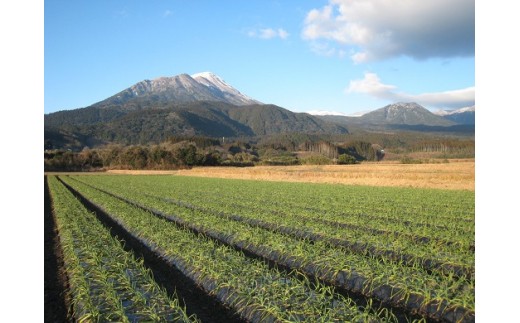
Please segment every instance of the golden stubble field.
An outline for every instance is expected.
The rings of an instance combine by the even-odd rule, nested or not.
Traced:
[[[288,166],[261,166],[237,168],[233,167],[196,167],[191,169],[168,171],[145,171],[109,170],[108,173],[115,174],[170,174],[174,175],[261,180],[344,184],[353,185],[387,186],[465,190],[475,191],[475,159],[460,159],[458,160],[451,160],[447,163],[415,164],[403,164],[396,162],[379,162],[363,163],[355,165],[310,165]]]

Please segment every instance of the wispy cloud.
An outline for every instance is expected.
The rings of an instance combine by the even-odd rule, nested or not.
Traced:
[[[313,42],[320,41],[333,44],[353,51],[351,59],[357,63],[379,60],[402,55],[410,56],[416,59],[423,59],[435,57],[473,56],[475,52],[475,0],[446,0],[424,1],[396,0],[329,0],[329,4],[320,9],[313,9],[307,13],[302,32],[302,38]]]
[[[338,57],[343,58],[347,53],[344,49],[331,45],[330,43],[317,41],[311,41],[310,44],[311,51],[321,56],[333,57]]]
[[[373,73],[365,73],[364,78],[360,80],[355,80],[351,81],[345,91],[348,93],[362,93],[379,99],[388,100],[394,102],[416,102],[427,107],[446,108],[457,108],[475,105],[475,88],[473,87],[448,91],[424,93],[418,94],[410,94],[402,92],[398,92],[396,86],[382,83],[377,74]]]
[[[266,28],[262,29],[255,29],[248,31],[247,35],[254,38],[269,39],[278,38],[283,39],[287,39],[290,35],[287,31],[281,28],[275,29],[269,28]]]

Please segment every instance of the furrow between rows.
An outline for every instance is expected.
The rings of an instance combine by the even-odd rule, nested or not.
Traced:
[[[296,269],[300,270],[310,277],[340,288],[346,292],[374,298],[380,300],[392,308],[403,308],[410,313],[418,313],[436,320],[444,320],[449,322],[472,321],[475,313],[464,308],[450,306],[446,301],[438,300],[426,301],[422,295],[405,293],[402,289],[383,284],[375,287],[364,277],[355,273],[341,271],[337,272],[330,269],[316,266],[311,263],[306,263],[294,258],[271,249],[252,245],[241,241],[237,241],[231,236],[224,235],[216,231],[194,225],[177,216],[170,214],[166,214],[161,211],[148,207],[105,190],[91,186],[96,189],[115,198],[152,213],[159,217],[167,219],[179,226],[187,228],[199,234],[203,234],[208,237],[241,251],[253,257],[261,258],[267,261],[276,263],[289,269]],[[231,220],[245,222],[253,226],[261,227],[265,229],[294,235],[294,229],[274,227],[263,222],[234,215],[227,215]],[[303,238],[310,239],[307,235]],[[297,237],[302,238],[302,234]],[[318,241],[323,239],[314,239]]]
[[[83,197],[84,201],[89,207],[97,209],[97,212],[101,212],[114,221],[113,225],[121,228],[138,240],[147,248],[158,254],[162,255],[161,257],[170,264],[174,266],[186,275],[195,281],[206,290],[207,293],[213,295],[229,306],[234,307],[241,316],[255,322],[260,321],[264,322],[275,321],[273,317],[270,317],[269,312],[262,311],[255,305],[247,305],[232,286],[223,287],[214,280],[202,275],[199,270],[201,268],[194,268],[184,260],[176,256],[167,256],[167,252],[157,245],[152,242],[147,241],[138,235],[131,233],[132,229],[122,222],[114,218],[100,206],[91,201],[87,198]],[[154,212],[133,203],[130,201],[124,201],[125,203],[132,204],[133,207],[137,207],[148,212]],[[342,312],[342,307],[335,302],[336,306],[329,309],[329,311],[333,309]],[[193,233],[201,234],[207,236],[205,232],[192,228]],[[188,228],[189,224],[180,222],[177,225],[184,228]],[[162,214],[155,212],[154,216],[165,219]],[[71,189],[75,190],[77,194],[82,195],[76,190],[69,186]],[[221,244],[227,245],[225,241],[221,241]],[[122,201],[123,199],[115,197],[118,200]],[[241,249],[238,245],[234,247]],[[311,298],[305,301],[312,301]],[[237,303],[240,304],[237,309]],[[341,307],[336,309],[337,305]],[[169,221],[173,221],[170,217]],[[315,289],[313,293],[317,292]]]

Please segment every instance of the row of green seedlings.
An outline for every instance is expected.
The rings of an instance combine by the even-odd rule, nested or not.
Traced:
[[[474,255],[470,248],[461,248],[460,244],[454,245],[437,244],[432,241],[419,244],[414,240],[401,236],[397,239],[392,235],[375,235],[368,230],[354,230],[340,226],[323,225],[326,223],[314,220],[319,217],[315,214],[303,216],[302,214],[287,213],[283,216],[255,209],[253,204],[252,207],[240,208],[240,216],[255,219],[260,219],[266,222],[275,223],[288,227],[297,223],[300,230],[309,232],[316,235],[319,240],[320,237],[346,241],[346,245],[350,241],[361,241],[375,248],[383,250],[393,250],[401,254],[410,253],[413,249],[413,257],[428,259],[434,254],[438,262],[460,263],[462,266],[467,265],[471,266],[474,261]],[[226,212],[226,210],[236,210],[236,204],[232,202],[228,204],[212,203],[208,208]],[[203,200],[199,202],[206,204]],[[320,217],[323,214],[318,213]]]
[[[463,191],[421,190],[400,188],[349,187],[345,186],[290,183],[261,183],[253,181],[245,181],[227,180],[219,181],[208,179],[177,179],[178,187],[190,187],[190,191],[197,188],[207,193],[211,192],[224,198],[228,196],[237,199],[256,199],[260,201],[270,200],[274,196],[281,194],[285,197],[284,201],[272,201],[276,203],[282,203],[284,207],[293,206],[314,211],[321,211],[325,209],[342,210],[346,204],[355,207],[355,213],[375,214],[387,217],[391,217],[435,225],[444,222],[452,228],[470,226],[474,223],[474,193]],[[164,183],[173,184],[171,178],[163,177],[158,179],[158,184]],[[255,197],[248,194],[251,190],[255,192]],[[139,178],[134,180],[140,182]]]
[[[335,246],[341,246],[359,254],[379,257],[413,267],[420,266],[433,272],[462,277],[469,277],[474,276],[474,255],[469,251],[465,254],[448,253],[444,250],[440,251],[420,245],[400,240],[391,239],[381,242],[381,237],[368,234],[358,234],[352,231],[328,227],[309,221],[299,221],[291,217],[280,217],[266,213],[257,213],[246,211],[240,215],[225,212],[230,208],[212,205],[212,209],[206,207],[203,211],[211,210],[214,214],[233,221],[245,222],[251,225],[293,236],[302,239],[307,239],[314,242],[323,241]],[[127,194],[131,194],[132,199],[141,199],[145,198],[138,188],[128,186],[120,189]],[[439,253],[442,257],[437,258],[430,258]],[[184,206],[193,208],[192,204]],[[465,260],[465,264],[459,263]]]
[[[108,231],[97,220],[94,215],[87,211],[79,201],[54,177],[49,177],[48,183],[52,198],[52,203],[61,247],[63,251],[65,267],[68,278],[72,303],[72,311],[71,316],[78,322],[103,321],[134,322],[146,321],[167,322],[194,322],[198,321],[196,317],[187,315],[185,310],[180,304],[177,298],[168,296],[165,290],[159,287],[154,280],[150,271],[144,266],[142,261],[136,259],[130,254],[124,250],[120,242],[112,237]]]
[[[269,213],[277,217],[290,217],[296,220],[305,222],[310,221],[327,226],[338,228],[365,232],[371,235],[380,235],[385,236],[389,239],[406,239],[413,243],[432,244],[438,247],[451,247],[456,250],[462,249],[466,249],[474,253],[475,248],[473,236],[461,234],[462,239],[453,240],[453,235],[448,235],[446,230],[433,230],[430,228],[426,230],[422,230],[422,235],[417,233],[417,229],[401,224],[386,225],[381,222],[379,228],[373,228],[377,221],[371,221],[367,223],[366,219],[362,219],[358,217],[351,217],[338,220],[338,216],[331,216],[323,211],[318,213],[320,217],[315,214],[311,214],[295,211],[294,208],[274,208],[271,203],[267,206],[256,201],[248,200],[236,200],[229,202],[225,201],[219,196],[208,196],[207,194],[190,199],[190,203],[180,199],[167,198],[173,203],[178,203],[188,205],[204,203],[207,208],[213,209],[220,206],[224,203],[236,210],[247,210],[256,214],[262,214]],[[443,237],[439,237],[435,235],[435,231],[442,233]],[[426,232],[431,235],[426,236]]]
[[[378,219],[368,219],[363,216],[346,216],[341,213],[346,208],[353,209],[352,203],[333,209],[325,207],[331,203],[327,203],[322,208],[316,209],[312,212],[302,210],[300,206],[291,201],[286,195],[281,195],[279,200],[270,200],[269,204],[265,205],[264,200],[259,200],[255,190],[254,193],[234,190],[232,189],[209,192],[213,187],[202,189],[188,184],[179,188],[185,182],[177,183],[177,179],[168,183],[164,181],[154,179],[153,187],[154,191],[160,191],[162,196],[178,196],[192,204],[211,203],[210,209],[226,205],[230,207],[239,208],[252,213],[265,213],[266,210],[279,216],[305,217],[305,221],[316,221],[316,213],[324,221],[332,221],[328,224],[340,222],[339,228],[351,224],[368,229],[379,228],[379,232],[391,230],[398,232],[402,237],[409,236],[412,243],[420,242],[433,244],[438,247],[449,246],[467,251],[474,252],[474,225],[458,225],[456,230],[447,230],[443,228],[428,227],[424,228],[414,226],[408,221],[401,222]],[[146,181],[133,179],[133,184],[143,191],[148,191],[150,187]],[[109,180],[96,178],[105,185],[121,183],[121,178]],[[446,250],[435,250],[427,253],[439,253],[446,254]],[[416,214],[415,219],[421,218],[421,214]],[[464,227],[467,227],[470,232],[465,232]],[[355,229],[353,225],[348,229]],[[447,255],[450,259],[455,257]],[[389,240],[394,240],[392,235]],[[454,218],[452,222],[457,222]]]
[[[449,191],[425,189],[366,187],[348,187],[337,185],[312,184],[307,186],[306,192],[292,190],[286,194],[292,201],[298,201],[299,196],[305,198],[300,204],[307,207],[331,207],[335,209],[349,203],[355,204],[360,211],[384,215],[394,215],[430,223],[443,222],[443,220],[454,220],[461,223],[474,222],[474,216],[469,211],[474,209],[474,193],[467,191]],[[326,198],[317,200],[313,199],[316,193]],[[268,197],[272,194],[268,185],[268,190],[264,191]],[[421,217],[417,219],[417,213],[421,213]],[[298,187],[300,185],[292,185]]]
[[[269,322],[292,321],[325,322],[347,321],[352,322],[393,322],[398,321],[393,313],[385,309],[373,308],[370,303],[363,307],[358,306],[353,300],[335,292],[334,288],[312,281],[296,273],[291,276],[270,267],[262,261],[250,258],[232,248],[201,235],[179,227],[166,220],[79,182],[66,181],[77,191],[95,205],[131,235],[178,269],[213,296],[236,311],[243,318],[252,322]]]
[[[205,231],[207,235],[246,250],[266,259],[276,262],[290,268],[296,268],[311,276],[318,277],[326,282],[342,288],[349,291],[364,294],[371,297],[375,297],[389,304],[407,309],[412,313],[419,313],[435,319],[442,319],[455,322],[464,319],[472,320],[474,310],[467,310],[462,306],[450,306],[449,302],[437,295],[437,299],[428,301],[423,295],[415,293],[407,293],[404,289],[393,287],[388,284],[377,285],[373,283],[368,283],[367,279],[352,272],[346,280],[345,271],[331,270],[331,267],[319,269],[314,264],[295,259],[294,254],[280,253],[284,251],[258,247],[250,241],[241,241],[233,236],[233,232],[243,232],[244,228],[237,228],[219,220],[213,223],[205,223],[203,228],[212,228]],[[271,231],[285,233],[295,237],[300,240],[306,240],[310,236],[295,235],[292,229],[285,232],[278,227],[268,226],[255,220],[248,219],[244,220],[231,215],[228,219]],[[456,267],[445,265],[444,269],[450,280],[467,273],[463,273]],[[180,220],[156,210],[147,209],[177,222],[200,230],[200,228],[190,225],[190,220]],[[201,211],[200,219],[207,220],[207,215],[216,213],[195,207],[186,207],[195,211]],[[456,290],[465,283],[463,279],[445,290]],[[213,231],[220,223],[222,230],[230,229],[230,232],[221,233]],[[349,245],[348,249],[361,252],[362,248],[356,249]],[[274,239],[264,237],[263,241],[275,242]],[[286,240],[279,241],[279,246],[286,246]],[[319,260],[314,256],[315,262],[324,262],[320,254]],[[260,237],[262,233],[254,232],[253,237]],[[381,263],[385,266],[394,265],[384,261]],[[400,280],[407,280],[411,277],[407,275]],[[470,291],[475,288],[466,287],[465,291]],[[314,237],[310,237],[310,241],[318,241]],[[467,298],[472,298],[473,292],[470,292]],[[364,254],[370,254],[370,248]],[[372,253],[371,257],[378,256]],[[330,240],[325,243],[330,245]],[[337,242],[332,245],[338,246]],[[394,274],[398,271],[393,269]],[[399,270],[402,276],[403,271]]]
[[[367,224],[367,216],[370,220],[370,227],[384,231],[392,230],[400,233],[413,233],[412,237],[416,237],[422,233],[423,237],[418,237],[415,241],[425,240],[425,236],[432,237],[438,237],[439,241],[446,240],[452,240],[456,236],[459,244],[461,238],[469,238],[469,240],[474,237],[474,224],[457,224],[456,230],[450,230],[445,226],[437,227],[440,223],[445,221],[440,220],[431,225],[407,221],[400,218],[377,217],[353,212],[352,214],[343,212],[348,209],[350,213],[355,206],[352,202],[344,205],[335,205],[331,203],[327,203],[318,208],[316,207],[306,207],[302,206],[301,197],[295,201],[285,196],[283,200],[272,200],[267,206],[263,202],[267,198],[258,197],[255,190],[255,194],[248,193],[248,197],[234,196],[229,194],[211,194],[214,203],[233,203],[235,207],[240,207],[245,209],[252,208],[261,209],[279,212],[282,214],[290,214],[304,216],[310,218],[315,218],[318,213],[322,219],[336,222],[341,221],[341,223],[363,226]],[[199,197],[209,195],[202,192],[194,192],[189,198],[190,201]],[[419,211],[413,219],[415,221],[421,218],[421,214]],[[454,243],[454,241],[446,241],[448,245]],[[400,207],[404,210],[407,206],[404,205]],[[173,192],[172,196],[180,196]],[[467,230],[461,230],[461,228],[467,228]],[[183,197],[188,194],[182,193]],[[375,200],[374,203],[380,203]],[[454,219],[456,223],[458,219]]]
[[[464,280],[452,276],[445,279],[433,277],[420,268],[404,268],[393,263],[380,262],[376,259],[359,256],[340,249],[335,249],[324,243],[309,244],[306,240],[291,238],[236,221],[224,221],[219,217],[193,209],[182,208],[170,209],[170,212],[175,211],[178,216],[164,213],[118,196],[115,197],[133,204],[185,227],[202,232],[207,236],[236,248],[240,248],[268,260],[276,262],[286,267],[300,270],[309,276],[314,277],[343,289],[370,297],[374,297],[393,306],[403,307],[412,313],[417,313],[435,319],[443,319],[454,322],[462,320],[470,321],[474,315],[474,288]],[[415,286],[406,286],[402,283],[415,283]],[[349,267],[353,270],[343,270]]]
[[[455,228],[472,229],[474,222],[474,193],[462,191],[422,190],[413,190],[402,188],[351,187],[347,186],[306,184],[298,183],[275,183],[240,180],[219,180],[204,178],[161,176],[155,176],[152,182],[145,176],[119,176],[107,178],[95,178],[106,184],[130,182],[134,185],[146,186],[163,191],[166,189],[177,190],[176,196],[180,196],[184,193],[194,192],[200,195],[213,195],[220,196],[224,199],[255,200],[261,202],[271,200],[273,205],[281,204],[283,208],[292,207],[300,209],[309,208],[310,211],[331,211],[336,212],[344,209],[347,204],[352,215],[358,215],[367,216],[371,214],[390,220],[418,222],[427,225],[437,225],[444,222],[447,226],[441,226],[442,229]],[[282,195],[284,199],[272,199]],[[256,193],[251,196],[250,192]]]
[[[402,262],[410,266],[420,265],[431,271],[445,273],[448,275],[454,274],[457,276],[465,276],[474,277],[474,271],[472,259],[475,255],[471,255],[468,261],[469,266],[463,266],[451,263],[446,263],[423,257],[418,257],[413,254],[406,254],[401,251],[396,252],[378,249],[372,246],[359,243],[353,243],[347,240],[327,237],[320,233],[316,234],[314,232],[304,231],[295,228],[293,223],[289,222],[290,227],[280,225],[276,223],[285,220],[283,219],[277,221],[274,219],[270,222],[266,223],[254,217],[246,218],[229,213],[227,214],[222,211],[214,213],[237,221],[244,221],[252,225],[259,226],[270,230],[281,231],[286,234],[291,234],[301,238],[307,238],[316,241],[324,240],[331,244],[344,246],[351,249],[356,252],[364,254],[368,253],[372,256],[378,255],[389,258],[390,260]],[[196,207],[206,212],[215,212],[211,209]],[[194,208],[195,206],[188,204],[183,204],[183,206]],[[142,198],[137,192],[137,198]],[[356,239],[358,242],[360,239]]]
[[[363,231],[375,235],[380,235],[387,236],[390,238],[404,238],[409,240],[414,243],[429,244],[433,244],[437,246],[450,246],[461,248],[466,248],[472,252],[474,252],[475,248],[473,243],[465,244],[466,241],[456,240],[458,241],[448,240],[444,237],[440,238],[435,236],[429,236],[418,234],[416,231],[409,227],[406,228],[407,232],[405,232],[401,225],[397,226],[388,226],[384,229],[373,227],[374,223],[370,222],[370,226],[366,226],[367,222],[366,220],[354,222],[338,221],[337,218],[333,220],[324,218],[325,217],[319,218],[314,215],[307,215],[299,213],[291,216],[294,218],[303,221],[312,221],[329,226],[352,230]],[[253,204],[256,206],[255,211],[269,212],[280,217],[288,216],[287,212],[264,207],[258,204]],[[234,206],[243,209],[247,209],[251,207],[250,205],[235,203]]]
[[[447,275],[454,274],[460,277],[469,276],[474,276],[474,268],[455,264],[447,263],[424,257],[420,257],[414,254],[407,254],[401,251],[386,250],[362,241],[361,238],[353,239],[356,243],[345,239],[332,238],[322,233],[316,233],[312,231],[295,228],[295,224],[306,223],[309,219],[296,216],[291,217],[287,217],[290,226],[277,223],[272,219],[268,222],[254,218],[235,214],[223,211],[215,211],[213,208],[196,206],[179,200],[158,197],[150,194],[145,194],[149,197],[157,199],[183,207],[219,216],[233,221],[242,222],[271,231],[278,232],[301,239],[306,239],[314,242],[323,241],[334,246],[338,246],[343,247],[360,254],[375,257],[380,257],[404,264],[411,267],[420,266],[430,271],[441,272]],[[352,227],[337,225],[343,229]],[[402,235],[395,235],[394,238],[402,238]],[[324,223],[318,219],[317,223]],[[362,230],[369,232],[371,230]]]
[[[267,206],[272,210],[277,210],[285,213],[290,212],[301,214],[309,214],[313,216],[320,213],[320,217],[335,221],[339,219],[350,221],[347,223],[359,224],[361,225],[366,223],[366,218],[362,218],[355,216],[356,212],[353,212],[353,217],[343,213],[346,210],[352,212],[358,205],[349,201],[344,204],[338,204],[336,201],[332,202],[329,196],[315,196],[314,199],[325,200],[319,208],[314,207],[310,210],[304,206],[305,201],[301,201],[303,197],[294,197],[294,195],[284,196],[284,200],[275,200]],[[373,227],[379,225],[379,229],[387,230],[390,227],[395,230],[400,231],[413,228],[414,233],[422,231],[430,237],[432,234],[449,239],[452,238],[452,234],[446,234],[446,228],[445,226],[436,230],[435,226],[426,227],[419,225],[417,227],[409,220],[404,227],[402,222],[404,218],[398,215],[393,220],[399,220],[399,222],[388,221],[388,217],[381,219],[376,218],[371,221],[370,226]],[[252,205],[258,206],[265,205],[261,202],[266,200],[266,195],[257,195],[256,190],[254,195],[249,193],[247,198],[240,198],[240,196],[220,195],[213,195],[218,196],[220,200],[229,200],[246,204],[246,207]],[[457,223],[457,233],[461,228],[466,228],[470,231],[473,231],[473,224],[463,224]],[[424,211],[417,211],[411,220],[416,221],[422,218]],[[400,206],[402,210],[410,208],[410,202],[425,204],[423,201],[414,201],[409,201],[408,205],[404,204]],[[385,204],[375,199],[372,203],[377,204]],[[438,219],[434,225],[445,221]],[[457,221],[457,219],[450,219],[450,222]]]
[[[295,220],[288,216],[281,218],[275,215],[270,216],[265,212],[258,213],[250,209],[244,209],[240,216],[245,216],[255,219],[261,217],[264,221],[277,223],[280,225],[291,226],[291,224],[299,222],[299,226],[305,226],[308,231],[317,234],[317,238],[324,237],[333,239],[346,240],[345,245],[353,241],[363,241],[372,246],[384,251],[390,249],[394,254],[394,259],[402,259],[401,255],[409,253],[405,257],[404,261],[411,264],[417,259],[433,270],[437,265],[448,269],[452,268],[462,274],[473,274],[474,270],[474,253],[471,248],[460,250],[460,248],[451,248],[451,251],[437,245],[425,246],[418,245],[405,239],[396,239],[388,237],[383,241],[378,237],[371,234],[361,234],[355,231],[325,226],[310,220],[304,222]],[[223,205],[212,203],[209,208],[220,211],[233,208],[233,205]],[[361,244],[357,249],[361,251],[367,248]],[[439,259],[430,259],[433,255],[437,256]],[[141,191],[141,188],[136,187],[134,191]],[[211,197],[206,195],[204,198],[209,200]],[[412,254],[406,250],[413,250]],[[103,183],[104,179],[99,182]]]

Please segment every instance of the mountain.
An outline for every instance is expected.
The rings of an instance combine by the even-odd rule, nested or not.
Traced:
[[[153,80],[144,80],[104,100],[85,108],[55,112],[44,116],[45,148],[68,148],[77,149],[87,145],[91,147],[113,142],[125,144],[143,144],[160,142],[172,136],[246,137],[252,137],[283,133],[336,134],[348,133],[346,127],[328,122],[305,113],[295,113],[275,105],[266,105],[243,94],[212,73],[206,72],[192,75],[183,74],[172,77],[164,77]]]
[[[450,126],[456,124],[454,123],[434,114],[420,105],[414,102],[408,103],[398,102],[400,103],[391,104],[371,112],[365,114],[357,118],[361,123],[374,124],[399,125],[415,125],[438,126]]]
[[[401,103],[390,104],[384,107],[361,115],[356,117],[352,116],[330,115],[316,116],[323,120],[340,125],[354,131],[366,130],[373,131],[391,131],[400,130],[452,134],[474,135],[475,124],[460,124],[454,121],[433,113],[416,103]]]
[[[338,134],[349,133],[346,127],[324,121],[305,113],[295,113],[274,105],[260,105],[238,106],[222,102],[199,101],[187,103],[171,104],[164,106],[130,111],[120,114],[108,121],[101,121],[88,124],[73,122],[82,118],[74,115],[75,110],[68,111],[67,117],[56,113],[45,116],[45,137],[46,147],[60,148],[64,147],[77,149],[86,145],[90,147],[114,142],[124,144],[138,144],[157,143],[165,140],[169,137],[176,136],[242,137],[252,137],[285,133],[332,134]],[[100,115],[101,108],[92,107],[78,110],[79,115],[88,119],[93,120]],[[93,116],[88,116],[88,112],[92,112]]]
[[[237,90],[228,84],[216,75],[210,72],[204,72],[191,75],[192,78],[201,84],[207,86],[218,97],[223,99],[222,101],[236,105],[243,105],[260,104],[262,103],[249,97],[241,93]]]
[[[254,105],[236,109],[231,109],[227,112],[230,118],[248,126],[256,136],[260,136],[273,134],[297,132],[300,133],[319,133],[334,134],[349,133],[345,127],[329,123],[306,113],[296,113],[274,105]]]
[[[448,120],[453,121],[459,124],[475,124],[475,107],[474,105],[470,107],[466,107],[454,110],[439,110],[434,113]]]
[[[192,75],[182,74],[171,77],[162,77],[151,80],[146,80],[139,82],[124,90],[104,100],[92,105],[93,107],[104,108],[116,108],[130,110],[135,110],[152,105],[164,104],[173,102],[180,103],[185,103],[201,101],[207,101],[224,102],[236,105],[244,105],[257,104],[261,103],[243,94],[228,84],[215,74],[208,72],[204,72]]]
[[[418,104],[413,102],[408,103],[398,102],[400,103],[391,104],[373,111],[364,113],[359,116],[324,115],[319,117],[323,120],[340,124],[344,126],[355,125],[367,128],[388,128],[388,126],[407,126],[446,127],[455,125],[456,123],[434,114],[425,108]]]
[[[156,108],[161,108],[176,104],[192,103],[205,101],[210,102],[222,102],[240,106],[247,105],[260,104],[262,103],[245,95],[228,84],[218,76],[210,72],[204,72],[191,75],[182,74],[171,77],[162,77],[151,80],[143,80],[109,97],[86,108],[59,111],[45,116],[45,126],[56,127],[63,125],[72,126],[91,125],[109,122],[121,118],[130,112]]]

